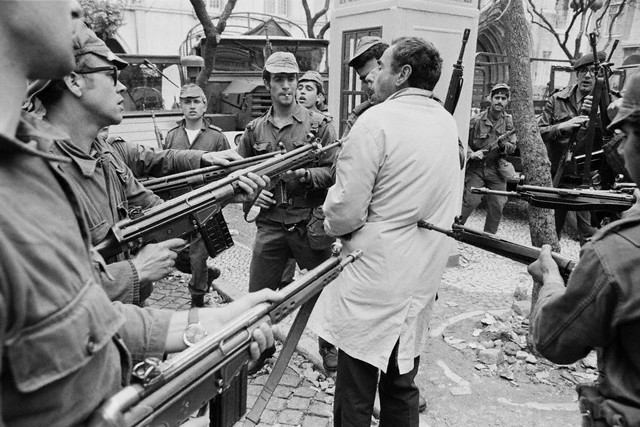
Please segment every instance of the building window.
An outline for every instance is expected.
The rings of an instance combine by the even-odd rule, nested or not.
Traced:
[[[616,2],[611,4],[608,12],[609,16],[609,26],[611,21],[615,19],[615,21],[611,29],[610,36],[621,36],[623,32],[623,23],[625,16],[624,10],[621,13],[621,9],[623,6],[623,2]]]
[[[276,15],[287,16],[288,12],[288,0],[265,0],[264,5],[265,13],[270,14]]]
[[[209,0],[209,8],[212,9],[218,9],[220,10],[224,8],[225,6],[225,1],[223,0]]]

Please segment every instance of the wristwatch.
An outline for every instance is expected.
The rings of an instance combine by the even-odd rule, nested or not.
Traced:
[[[189,347],[193,346],[204,338],[207,334],[206,330],[199,321],[198,313],[198,309],[194,307],[189,310],[188,317],[188,321],[187,325],[183,334],[183,340],[185,344]]]

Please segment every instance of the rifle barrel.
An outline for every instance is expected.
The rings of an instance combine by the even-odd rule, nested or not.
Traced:
[[[476,230],[454,223],[451,229],[443,229],[427,222],[423,221],[418,221],[418,227],[430,229],[447,235],[457,240],[502,256],[527,265],[536,261],[540,254],[540,249],[532,246],[517,243],[496,237],[491,234]],[[556,253],[552,253],[552,257],[558,266],[561,274],[566,281],[577,263],[573,260]]]

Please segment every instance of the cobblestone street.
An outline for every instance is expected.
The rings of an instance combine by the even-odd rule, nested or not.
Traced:
[[[420,416],[420,426],[450,425],[455,426],[538,426],[575,425],[579,418],[572,383],[552,384],[523,381],[508,381],[474,367],[475,353],[450,347],[442,338],[450,334],[470,334],[484,313],[510,313],[515,289],[520,286],[530,290],[531,281],[524,265],[463,244],[458,244],[459,265],[447,268],[433,313],[430,336],[425,344],[416,381],[428,404],[428,410]],[[306,330],[284,376],[262,415],[259,426],[286,426],[323,427],[332,425],[333,380],[325,377],[317,350],[316,336]],[[256,226],[244,222],[238,205],[225,207],[225,216],[234,237],[235,245],[208,263],[222,269],[221,277],[214,283],[219,292],[213,292],[207,297],[212,305],[224,304],[224,297],[234,299],[246,294],[251,251]],[[189,276],[177,273],[158,284],[151,299],[153,307],[177,309],[188,308],[190,299],[186,286]],[[524,206],[510,202],[507,207],[497,236],[513,241],[530,244]],[[251,408],[268,377],[270,366],[249,379],[247,405]],[[563,254],[577,259],[579,248],[574,240],[562,239]],[[477,210],[470,218],[466,226],[482,230],[485,210]],[[291,317],[280,324],[278,338],[283,341],[291,322]],[[459,393],[461,387],[468,392]],[[378,425],[374,418],[371,425]]]

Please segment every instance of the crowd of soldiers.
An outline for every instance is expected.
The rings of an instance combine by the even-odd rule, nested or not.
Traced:
[[[207,265],[208,252],[200,238],[175,238],[144,246],[141,250],[104,260],[93,247],[103,242],[114,223],[164,202],[137,180],[231,161],[304,145],[311,138],[323,147],[339,139],[327,110],[322,76],[312,71],[301,76],[294,55],[277,51],[266,59],[262,77],[273,102],[268,112],[248,125],[235,151],[219,129],[204,120],[207,98],[198,85],[185,85],[179,94],[183,118],[167,135],[167,150],[156,150],[107,135],[105,129],[122,121],[124,87],[117,73],[127,65],[80,21],[79,5],[69,1],[43,2],[5,1],[0,19],[0,61],[3,114],[0,130],[1,209],[0,254],[1,419],[8,425],[74,425],[86,423],[99,405],[130,381],[132,364],[149,357],[161,358],[194,345],[258,303],[282,299],[277,290],[292,281],[292,265],[311,270],[331,256],[331,242],[340,237],[346,251],[362,249],[364,256],[348,267],[321,293],[309,324],[317,332],[325,369],[336,372],[334,426],[369,426],[376,392],[380,397],[380,426],[418,426],[418,412],[427,406],[415,383],[423,339],[449,253],[447,236],[415,226],[422,219],[446,228],[458,214],[461,198],[463,222],[480,203],[469,188],[482,185],[501,190],[515,172],[505,157],[517,148],[512,117],[506,113],[511,88],[502,82],[491,89],[491,106],[471,120],[464,193],[458,184],[461,180],[459,141],[456,123],[432,92],[441,75],[442,61],[436,45],[416,37],[401,37],[388,44],[376,37],[362,37],[349,64],[360,78],[369,100],[355,108],[348,118],[341,149],[324,152],[312,165],[287,172],[285,179],[271,183],[268,177],[246,172],[238,175],[239,192],[232,201],[245,204],[245,212],[259,208],[247,296],[221,308],[208,308],[204,297],[221,271]],[[529,271],[543,285],[530,322],[537,351],[556,363],[571,363],[597,348],[601,375],[597,384],[578,387],[584,425],[640,425],[640,395],[637,391],[640,357],[635,338],[640,326],[633,285],[638,269],[634,252],[640,243],[640,220],[632,215],[600,230],[584,229],[581,260],[565,285],[547,245]],[[594,56],[585,55],[574,64],[578,83],[550,97],[538,124],[554,165],[555,153],[577,138],[593,99]],[[620,135],[618,150],[629,178],[640,183],[640,74],[629,79],[623,99],[616,104],[609,128]],[[190,274],[191,310],[175,312],[144,307],[154,283],[176,267]],[[272,328],[264,323],[253,332],[250,371],[256,372],[275,350]],[[496,233],[505,199],[499,195],[489,202],[485,232]],[[420,254],[421,263],[407,254]]]

